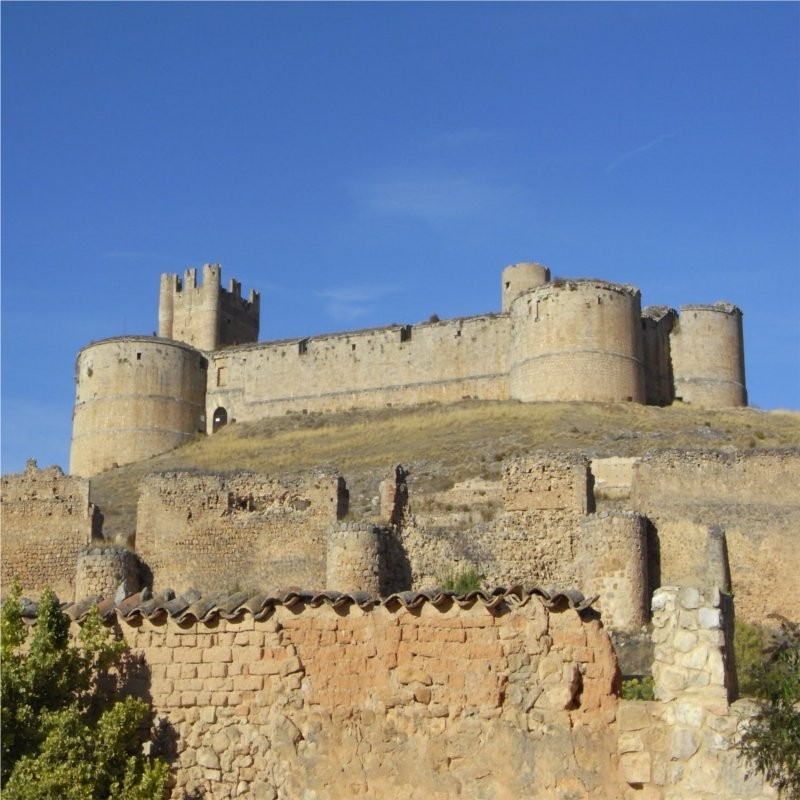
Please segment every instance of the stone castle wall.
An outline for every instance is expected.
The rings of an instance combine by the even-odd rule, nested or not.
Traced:
[[[455,402],[467,397],[507,399],[509,319],[503,315],[487,316],[369,330],[222,350],[211,355],[212,372],[207,398],[207,415],[210,420],[216,407],[225,408],[229,418],[244,422],[301,410],[331,411],[436,402]]]
[[[59,467],[38,468],[35,461],[31,460],[23,473],[3,475],[0,496],[0,526],[2,530],[2,550],[0,586],[4,595],[17,577],[23,588],[34,593],[50,587],[62,600],[71,600],[75,594],[76,564],[80,551],[90,543],[95,532],[99,535],[100,519],[97,510],[89,501],[89,481],[78,477],[66,476]]]
[[[800,619],[800,596],[789,589],[800,570],[800,552],[797,547],[797,532],[800,528],[800,505],[797,501],[797,488],[800,484],[800,454],[796,451],[721,452],[717,451],[670,451],[648,456],[635,465],[632,488],[632,508],[650,519],[660,573],[653,576],[654,585],[663,584],[709,586],[709,578],[705,572],[708,564],[709,526],[719,525],[725,530],[731,576],[739,615],[749,621],[770,624],[768,615],[779,612],[793,619]],[[711,575],[711,584],[718,585],[716,576]]]
[[[207,592],[256,587],[277,589],[298,586],[323,588],[326,580],[326,539],[328,528],[346,513],[346,489],[341,478],[320,473],[304,481],[291,484],[248,473],[224,476],[189,473],[162,473],[148,476],[141,484],[137,515],[136,550],[152,571],[156,590],[171,588],[179,592],[192,588]]]
[[[730,304],[685,307],[683,322],[672,309],[641,310],[640,292],[635,287],[591,279],[550,280],[547,266],[522,262],[502,270],[501,313],[316,336],[303,339],[257,343],[261,299],[253,291],[246,301],[236,280],[222,290],[220,265],[204,265],[202,283],[198,284],[196,270],[162,276],[159,307],[159,335],[146,345],[143,337],[123,337],[90,345],[79,353],[71,464],[71,472],[87,475],[170,450],[200,430],[211,434],[226,422],[256,420],[292,412],[317,412],[478,399],[513,399],[525,402],[562,400],[670,404],[677,396],[694,405],[714,407],[746,404],[741,312]],[[199,365],[209,363],[208,379],[195,373],[191,352]]]

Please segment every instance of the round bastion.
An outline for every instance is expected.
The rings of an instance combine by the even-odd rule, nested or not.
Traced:
[[[141,586],[140,563],[136,553],[122,546],[95,545],[84,549],[77,558],[75,598],[76,602],[94,597],[114,597],[119,593],[122,599],[138,591]]]
[[[641,327],[641,310],[640,293],[637,288],[593,279],[571,280],[558,279],[520,294],[512,301],[510,309],[512,323],[509,380],[509,397],[522,401],[588,401],[611,402],[626,401],[640,403],[645,401]]]
[[[745,382],[742,311],[731,303],[719,302],[712,305],[682,305],[670,336],[670,345],[676,398],[690,404],[710,408],[734,407],[747,405]]]
[[[533,262],[521,262],[506,267],[502,272],[502,288],[501,292],[503,312],[508,312],[514,299],[526,291],[546,284],[550,279],[550,272],[549,268],[541,264]]]
[[[88,477],[120,464],[136,461],[167,451],[190,440],[196,433],[205,431],[205,404],[207,360],[199,351],[181,342],[157,337],[131,336],[107,339],[90,344],[79,352],[76,363],[76,398],[73,420],[73,433],[70,457],[70,473]]]

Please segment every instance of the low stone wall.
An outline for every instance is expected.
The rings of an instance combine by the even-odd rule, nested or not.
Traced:
[[[378,605],[290,603],[255,612],[211,613],[201,621],[190,615],[181,622],[164,613],[149,621],[135,615],[119,622],[125,637],[144,662],[137,691],[150,697],[163,722],[163,738],[174,736],[176,799],[194,791],[206,798],[349,798],[356,796],[403,798],[498,797],[530,798],[621,797],[614,732],[618,670],[611,645],[598,620],[584,619],[561,598],[551,607],[537,595],[509,595],[458,604],[449,598],[412,597],[407,608],[398,599]]]

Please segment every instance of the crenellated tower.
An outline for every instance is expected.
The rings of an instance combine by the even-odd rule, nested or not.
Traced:
[[[251,343],[258,341],[260,305],[259,293],[251,290],[247,300],[241,296],[241,283],[231,278],[228,290],[221,287],[221,268],[219,264],[205,264],[202,269],[202,281],[198,284],[196,267],[185,270],[182,278],[176,274],[161,274],[159,309],[159,336],[183,342],[205,351],[212,351],[230,345]]]

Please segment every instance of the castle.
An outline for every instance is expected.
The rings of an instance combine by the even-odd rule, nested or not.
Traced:
[[[501,313],[258,344],[259,296],[243,297],[236,281],[221,289],[219,266],[206,266],[200,286],[195,271],[162,277],[158,336],[120,337],[93,343],[79,353],[70,476],[30,461],[24,473],[2,476],[3,588],[16,575],[27,592],[53,586],[78,625],[92,603],[129,643],[134,657],[125,690],[149,699],[158,715],[159,745],[171,760],[174,797],[291,799],[297,797],[596,797],[660,800],[775,797],[774,789],[746,771],[734,747],[754,708],[738,700],[732,659],[732,588],[745,619],[764,622],[772,613],[800,616],[800,595],[779,591],[799,571],[799,450],[662,451],[634,459],[534,452],[504,461],[501,479],[471,478],[418,501],[402,467],[387,469],[371,520],[351,520],[344,477],[322,471],[291,480],[250,473],[203,474],[197,471],[150,473],[139,486],[135,538],[122,546],[104,533],[101,511],[91,502],[89,477],[112,466],[167,451],[199,433],[211,434],[227,423],[286,413],[480,398],[531,401],[564,399],[668,404],[677,399],[703,407],[746,405],[740,311],[729,304],[641,309],[638,289],[594,280],[552,280],[540,264],[516,264],[504,270]],[[510,587],[459,595],[434,589],[443,564],[480,562],[486,586]],[[655,701],[621,700],[620,666],[630,674],[652,671]]]
[[[469,398],[530,402],[563,400],[642,403],[665,406],[677,400],[711,409],[747,405],[741,311],[731,304],[689,305],[677,310],[661,306],[643,308],[637,288],[593,279],[551,279],[549,268],[535,263],[517,263],[502,270],[502,311],[467,317],[259,343],[260,297],[256,291],[243,298],[239,281],[222,288],[220,265],[204,265],[200,283],[196,269],[161,276],[158,336],[119,336],[91,343],[78,353],[70,473],[89,477],[112,467],[162,453],[186,442],[199,433],[211,434],[233,420],[248,421],[299,411],[324,411],[456,401]]]

